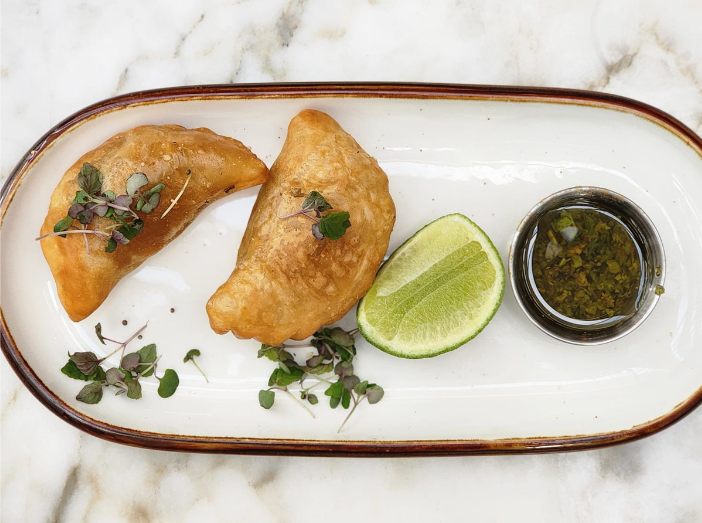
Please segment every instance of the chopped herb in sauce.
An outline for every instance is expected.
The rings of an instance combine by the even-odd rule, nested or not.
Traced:
[[[531,270],[537,289],[547,304],[559,313],[571,319],[591,321],[629,315],[635,311],[642,278],[642,271],[640,250],[628,229],[613,215],[595,208],[565,207],[548,213],[539,221],[531,262]]]

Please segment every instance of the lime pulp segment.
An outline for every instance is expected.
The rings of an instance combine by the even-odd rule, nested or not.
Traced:
[[[420,358],[433,356],[454,349],[476,336],[492,318],[500,304],[504,289],[504,269],[498,252],[483,231],[465,216],[453,213],[427,225],[397,249],[380,270],[372,287],[359,304],[357,318],[360,331],[368,341],[384,351],[406,358]]]

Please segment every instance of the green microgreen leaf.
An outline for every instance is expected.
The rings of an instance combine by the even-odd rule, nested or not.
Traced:
[[[104,345],[106,345],[104,338],[102,335],[102,330],[101,323],[97,323],[95,326],[95,331],[96,335],[100,342]]]
[[[269,409],[273,406],[275,399],[275,392],[268,390],[259,390],[259,405],[265,409]]]
[[[185,358],[184,356],[183,362],[185,363],[197,356],[201,355],[200,351],[197,349],[192,349],[187,352]]]
[[[101,172],[91,164],[86,162],[82,166],[79,173],[77,182],[80,188],[90,196],[99,195],[102,191],[103,176]]]
[[[95,381],[83,387],[76,397],[76,400],[88,404],[96,404],[100,402],[102,398],[103,394],[103,383],[99,381]]]
[[[112,191],[110,190],[108,190],[104,192],[103,195],[109,203],[110,202],[114,202],[116,198],[116,194]]]
[[[138,379],[133,379],[127,384],[128,388],[126,393],[128,398],[137,400],[142,397],[142,388],[140,383]],[[159,388],[159,395],[160,393],[160,386]]]
[[[72,202],[72,204],[85,204],[89,202],[91,198],[91,197],[86,191],[81,189],[82,190],[77,191],[75,196]]]
[[[172,369],[167,369],[164,374],[160,381],[158,389],[158,393],[162,398],[166,398],[172,396],[175,392],[179,384],[179,378],[176,372]]]
[[[148,377],[154,374],[155,366],[144,372],[155,360],[156,362],[157,355],[156,344],[149,344],[136,351],[140,358],[138,368],[142,373],[142,377]]]
[[[275,378],[274,384],[279,386],[284,387],[293,383],[299,380],[303,376],[304,372],[301,368],[292,368],[287,372],[281,368],[279,368]],[[272,387],[272,384],[268,385]],[[273,375],[270,377],[273,378]]]
[[[330,336],[333,342],[343,347],[350,347],[354,345],[354,338],[348,333],[340,327],[335,327],[330,332]]]
[[[306,399],[308,400],[310,404],[315,405],[317,404],[319,400],[318,399],[316,395],[310,393],[309,395],[308,393]]]
[[[351,395],[349,391],[345,388],[342,392],[341,404],[344,409],[348,409],[350,405],[351,399]]]
[[[319,213],[332,209],[332,207],[320,193],[316,191],[311,191],[307,197],[303,202],[302,207],[305,210],[310,210]]]
[[[340,239],[351,225],[350,219],[350,214],[345,211],[340,212],[335,212],[327,214],[320,219],[319,226],[320,232],[327,238],[331,240],[336,240]]]
[[[127,195],[131,196],[135,195],[140,188],[148,184],[148,177],[143,173],[139,172],[133,174],[127,179],[126,184],[126,189]]]
[[[325,392],[325,395],[334,398],[341,398],[343,393],[344,387],[342,382],[338,381],[329,386]]]
[[[60,232],[68,230],[72,225],[74,220],[71,216],[67,216],[61,220],[54,225],[53,232]],[[65,239],[66,235],[59,235]]]
[[[105,248],[105,252],[111,253],[112,252],[117,248],[118,244],[113,238],[110,238],[107,243]]]
[[[368,385],[368,381],[366,380],[356,384],[353,389],[356,394],[360,395],[364,395],[366,391]]]

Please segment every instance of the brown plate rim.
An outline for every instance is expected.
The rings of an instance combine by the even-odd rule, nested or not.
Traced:
[[[693,394],[663,416],[626,430],[599,434],[489,440],[344,441],[191,436],[146,432],[115,426],[89,417],[71,408],[46,386],[27,363],[13,340],[0,305],[0,346],[8,362],[21,381],[41,403],[60,418],[85,432],[109,441],[144,448],[172,451],[270,455],[383,457],[388,456],[437,456],[559,452],[591,449],[629,442],[654,434],[680,420],[702,403],[702,386]],[[80,110],[51,128],[21,159],[8,177],[0,193],[0,226],[15,193],[28,169],[56,139],[84,121],[108,112],[137,105],[184,100],[228,98],[309,98],[328,97],[487,100],[518,102],[545,102],[594,106],[631,113],[649,120],[672,132],[702,157],[702,138],[674,117],[645,103],[612,94],[579,90],[543,87],[376,82],[372,83],[311,83],[204,85],[167,88],[136,92],[106,99]]]

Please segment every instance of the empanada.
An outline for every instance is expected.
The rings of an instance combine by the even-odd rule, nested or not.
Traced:
[[[112,252],[105,252],[107,237],[93,234],[69,234],[65,237],[50,236],[41,240],[41,246],[57,285],[58,296],[71,320],[80,321],[97,309],[119,280],[179,235],[208,204],[230,193],[263,183],[267,179],[268,170],[264,163],[239,141],[218,135],[208,129],[189,129],[176,125],[142,126],[114,136],[99,147],[80,158],[64,175],[52,195],[49,210],[41,230],[42,235],[53,232],[55,224],[65,218],[78,190],[78,174],[85,162],[101,171],[103,178],[102,190],[124,195],[127,178],[138,172],[144,173],[149,180],[144,190],[161,183],[165,184],[157,208],[148,214],[141,212],[136,213],[143,222],[142,232]],[[88,228],[111,231],[116,223],[107,217],[95,216]],[[162,214],[176,197],[177,202],[163,219]],[[188,177],[190,181],[181,196],[177,198]],[[72,228],[80,228],[79,220],[75,220]],[[85,237],[89,248],[87,253]]]
[[[239,338],[252,338],[276,346],[288,339],[305,339],[320,327],[340,319],[368,290],[385,255],[395,219],[395,207],[388,189],[388,178],[378,165],[329,115],[318,111],[304,110],[291,121],[283,149],[271,169],[270,178],[261,188],[240,247],[236,266],[228,281],[217,290],[206,305],[211,326],[216,333],[232,332]],[[339,240],[318,239],[312,234],[310,218],[300,215],[284,219],[278,218],[300,209],[305,197],[312,191],[317,191],[338,211],[349,211],[351,225]]]

